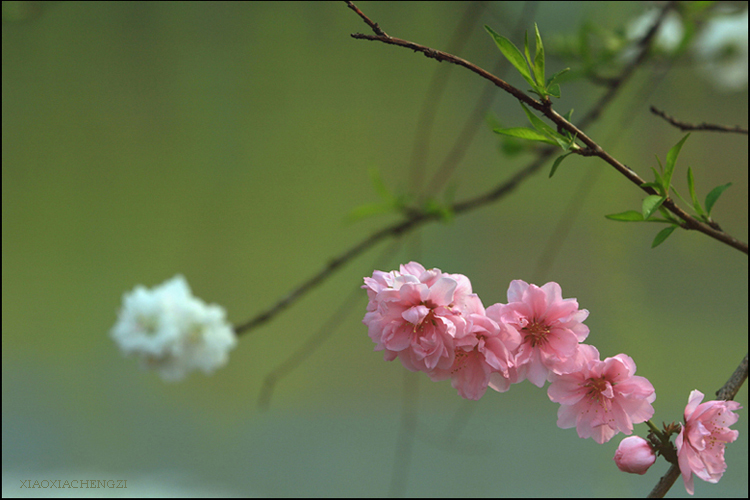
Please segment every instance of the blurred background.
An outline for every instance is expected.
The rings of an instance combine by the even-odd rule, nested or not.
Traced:
[[[367,172],[375,167],[393,193],[419,193],[453,147],[486,84],[474,74],[399,48],[349,37],[369,29],[344,3],[3,2],[2,59],[2,446],[3,496],[384,496],[640,496],[648,493],[669,465],[661,459],[644,477],[619,473],[611,459],[622,435],[601,446],[556,426],[557,405],[532,384],[519,384],[503,395],[490,391],[478,402],[463,401],[451,387],[382,360],[364,327],[365,292],[306,361],[280,374],[266,411],[258,406],[264,379],[321,329],[376,266],[387,271],[411,260],[469,277],[486,306],[503,301],[512,278],[541,284],[554,279],[589,312],[589,340],[605,357],[627,352],[657,390],[655,422],[680,420],[691,389],[700,389],[710,400],[747,352],[748,256],[701,234],[678,231],[656,250],[649,247],[661,225],[609,222],[603,215],[639,208],[644,194],[600,160],[571,156],[549,180],[549,164],[502,200],[455,218],[451,224],[431,223],[408,235],[383,261],[388,242],[374,246],[270,322],[242,336],[227,365],[209,377],[197,372],[172,385],[122,355],[109,336],[123,295],[138,284],[152,287],[182,272],[198,298],[224,306],[232,323],[243,323],[268,308],[347,249],[400,216],[388,214],[352,222],[346,218],[357,206],[380,201]],[[389,34],[448,51],[458,32],[466,37],[457,54],[490,70],[501,56],[482,26],[487,24],[521,44],[518,34],[538,23],[548,53],[547,74],[569,66],[580,75],[582,60],[575,47],[587,22],[596,51],[616,43],[653,4],[630,2],[491,2],[362,2],[357,5]],[[642,67],[587,133],[611,153],[650,181],[650,170],[684,134],[647,111],[652,104],[685,121],[747,126],[747,23],[744,15],[744,73],[730,81],[721,78],[735,69],[708,64],[690,46],[674,63],[662,56]],[[687,197],[685,170],[692,166],[700,200],[716,185],[732,182],[711,214],[729,234],[747,242],[747,137],[698,131],[687,140],[678,160],[674,185]],[[482,122],[447,184],[459,201],[483,194],[531,162],[532,152],[516,153]],[[728,469],[718,486],[696,480],[696,496],[747,496],[747,409],[736,425],[741,437],[726,449]],[[606,89],[580,78],[564,84],[555,108],[581,118]],[[434,113],[422,181],[413,172],[413,151],[425,99]],[[54,480],[126,480],[127,489],[26,489],[22,482]],[[505,127],[528,126],[518,103],[498,90],[488,112]],[[436,71],[446,72],[446,86],[439,98],[430,89]],[[401,425],[404,409],[416,422],[413,445]],[[617,75],[617,63],[600,69],[600,77]],[[526,90],[520,76],[507,72],[507,81]],[[687,496],[680,479],[669,496]],[[736,399],[747,408],[746,385]]]

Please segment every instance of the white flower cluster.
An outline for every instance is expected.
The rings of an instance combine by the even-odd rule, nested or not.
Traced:
[[[704,73],[714,82],[719,89],[729,91],[737,91],[746,88],[748,84],[748,10],[745,8],[744,12],[713,18],[706,25],[696,43],[695,47],[698,58],[702,64]]]
[[[231,326],[225,319],[225,310],[216,304],[208,305],[193,296],[184,276],[179,275],[150,290],[141,285],[136,286],[134,290],[123,295],[123,305],[119,312],[117,321],[110,334],[125,355],[137,355],[145,367],[157,370],[166,381],[180,381],[190,370],[201,369],[208,374],[227,363],[229,350],[236,346],[236,336]]]
[[[721,12],[720,6],[713,15],[702,27],[691,47],[698,67],[714,86],[720,91],[738,91],[747,87],[748,81],[748,10],[733,12]],[[676,12],[671,10],[666,16],[656,35],[653,47],[666,54],[673,54],[682,44],[686,32],[681,16]],[[650,9],[629,23],[626,33],[629,40],[637,40],[643,37],[656,20],[659,9]],[[623,59],[630,62],[637,52],[636,47],[631,47],[625,51]]]

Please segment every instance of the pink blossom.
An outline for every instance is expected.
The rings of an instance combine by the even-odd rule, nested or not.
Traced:
[[[688,403],[684,412],[685,423],[675,441],[678,455],[678,461],[686,489],[689,494],[694,495],[693,473],[701,479],[711,483],[718,483],[727,467],[724,457],[725,443],[732,442],[737,439],[739,432],[728,428],[740,418],[733,411],[741,408],[740,404],[734,401],[720,401],[714,400],[701,403],[705,395],[697,390],[693,390],[690,394]]]
[[[376,344],[375,350],[383,350],[385,359],[390,361],[398,357],[406,368],[412,371],[430,372],[436,369],[449,369],[453,364],[455,357],[454,339],[464,336],[468,332],[469,323],[462,313],[467,299],[472,294],[470,281],[464,275],[443,273],[438,269],[425,270],[423,266],[415,262],[400,266],[399,271],[384,272],[375,271],[371,278],[363,278],[369,298],[366,314],[363,321],[368,327],[368,334]]]
[[[465,335],[454,339],[455,357],[452,366],[446,370],[435,369],[427,374],[434,380],[440,380],[451,377],[453,386],[463,398],[477,400],[484,396],[492,374],[506,380],[510,377],[509,372],[513,365],[511,352],[520,344],[520,335],[512,328],[502,323],[498,324],[486,316],[484,308],[478,296],[473,294],[467,298],[464,314],[469,324]]]
[[[541,287],[518,280],[513,280],[510,285],[507,294],[508,304],[496,304],[487,308],[487,316],[499,323],[505,323],[515,328],[521,334],[522,342],[515,354],[516,373],[513,378],[513,383],[527,379],[541,388],[551,373],[558,374],[569,373],[579,368],[581,362],[578,352],[578,343],[585,340],[589,332],[588,327],[582,324],[589,314],[587,310],[578,308],[577,299],[563,299],[560,286],[554,282],[547,283]]]
[[[638,436],[630,436],[622,440],[613,458],[617,466],[621,471],[631,473],[643,475],[655,462],[656,456],[652,448],[646,440]]]
[[[596,442],[601,444],[612,438],[617,432],[632,433],[633,424],[646,421],[653,415],[654,410],[651,404],[656,398],[653,386],[646,378],[634,375],[637,367],[631,357],[622,354],[600,361],[598,351],[592,346],[581,344],[580,350],[585,363],[582,369],[572,373],[563,375],[554,375],[547,392],[551,400],[561,404],[558,413],[558,427],[563,428],[576,427],[580,438],[592,437]]]

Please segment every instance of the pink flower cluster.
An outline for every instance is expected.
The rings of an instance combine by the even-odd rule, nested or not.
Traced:
[[[473,293],[469,279],[463,275],[442,273],[439,269],[427,270],[415,261],[401,266],[399,271],[385,272],[375,271],[371,278],[364,279],[370,301],[363,321],[368,327],[369,336],[376,344],[375,350],[383,350],[385,360],[390,361],[399,358],[404,366],[411,371],[423,371],[434,381],[452,378],[452,384],[463,398],[478,400],[485,392],[492,374],[497,373],[507,380],[514,365],[511,352],[522,342],[519,333],[507,325],[495,321],[488,316],[478,296]]]
[[[512,281],[507,293],[508,303],[491,305],[485,310],[479,297],[473,293],[469,279],[464,275],[444,273],[438,269],[427,270],[415,261],[390,272],[376,271],[364,280],[369,300],[364,320],[371,338],[388,361],[398,358],[408,370],[425,372],[432,380],[449,379],[462,397],[477,400],[483,396],[488,386],[499,392],[507,391],[511,385],[527,379],[539,388],[550,380],[549,397],[562,405],[558,413],[558,425],[563,428],[576,427],[581,438],[592,437],[601,444],[619,432],[632,433],[633,424],[647,420],[653,414],[654,388],[646,379],[634,375],[635,365],[631,358],[623,354],[601,361],[595,348],[582,343],[590,331],[584,323],[589,311],[579,308],[576,299],[563,299],[560,286],[552,281],[540,287],[520,280]]]
[[[506,392],[511,385],[527,380],[540,388],[549,380],[548,397],[560,405],[557,425],[562,428],[576,428],[580,438],[592,437],[600,445],[619,433],[632,434],[634,425],[649,420],[654,414],[655,389],[646,378],[635,375],[636,365],[631,357],[623,353],[601,360],[597,348],[583,343],[590,331],[583,323],[589,311],[579,308],[576,299],[563,299],[560,285],[551,281],[540,287],[520,280],[511,281],[507,294],[508,303],[498,303],[485,308],[465,275],[444,273],[436,268],[428,270],[418,263],[410,262],[391,272],[376,271],[364,280],[369,300],[364,320],[370,337],[388,362],[398,358],[406,369],[425,372],[434,381],[449,379],[462,397],[478,401],[489,387],[499,392]],[[738,432],[727,428],[739,419],[733,412],[741,407],[733,401],[711,401],[700,404],[704,394],[694,390],[685,411],[685,422],[676,440],[677,457],[688,493],[693,494],[693,474],[706,481],[717,483],[726,469],[724,458],[724,445],[737,439]],[[658,444],[633,435],[623,440],[614,457],[616,465],[624,472],[644,474],[655,461]]]

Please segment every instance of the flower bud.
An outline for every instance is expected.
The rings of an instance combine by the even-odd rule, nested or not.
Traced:
[[[613,458],[617,466],[621,471],[631,473],[643,475],[654,463],[656,459],[654,452],[648,442],[644,439],[638,436],[631,436],[622,440]]]

